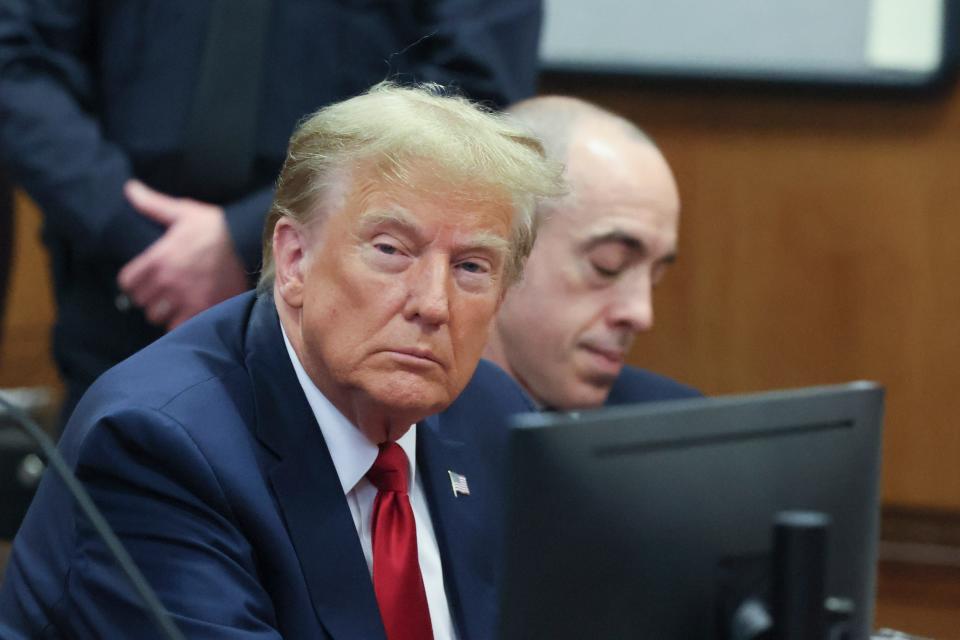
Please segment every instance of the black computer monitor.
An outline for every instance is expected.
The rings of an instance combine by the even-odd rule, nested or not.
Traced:
[[[872,619],[878,522],[880,451],[883,389],[870,383],[619,407],[574,414],[526,414],[513,418],[507,479],[505,560],[501,577],[501,639],[606,640],[619,638],[712,640],[727,637],[732,613],[752,595],[770,601],[772,530],[777,513],[793,510],[815,511],[831,518],[826,547],[826,597],[849,608],[846,638],[868,639]]]

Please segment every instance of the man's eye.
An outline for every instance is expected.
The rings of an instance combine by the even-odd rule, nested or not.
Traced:
[[[585,255],[593,271],[603,278],[608,279],[616,277],[622,273],[624,269],[628,267],[631,260],[631,255],[628,249],[619,243],[607,243],[595,247]]]
[[[596,262],[591,262],[593,269],[600,275],[606,278],[612,278],[616,276],[621,272],[621,268],[609,268]]]
[[[470,274],[483,275],[491,273],[493,267],[488,262],[481,260],[467,260],[457,264],[457,266],[460,270]]]
[[[374,246],[379,252],[389,255],[394,255],[398,253],[398,248],[390,244],[384,243],[375,243]]]
[[[460,268],[470,273],[483,273],[487,270],[483,265],[477,262],[470,261],[460,263]]]

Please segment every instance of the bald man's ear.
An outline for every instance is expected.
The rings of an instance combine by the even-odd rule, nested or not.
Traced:
[[[300,308],[303,303],[304,275],[306,269],[307,249],[308,245],[307,230],[299,223],[289,218],[280,218],[275,225],[273,236],[273,254],[275,266],[275,295],[279,295],[287,305],[293,308]]]

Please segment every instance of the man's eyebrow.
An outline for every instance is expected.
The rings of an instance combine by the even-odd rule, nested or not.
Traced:
[[[359,218],[360,225],[368,228],[383,225],[398,227],[410,233],[418,240],[422,239],[423,235],[422,227],[412,213],[401,207],[395,207],[388,209],[369,210],[361,214]],[[462,244],[464,249],[476,249],[487,250],[499,253],[507,253],[510,249],[510,241],[494,233],[488,232],[480,232],[466,237]]]
[[[469,236],[468,241],[465,243],[469,249],[481,249],[504,254],[510,251],[510,241],[494,233],[486,232],[482,232]]]
[[[389,209],[383,209],[369,210],[362,213],[359,218],[360,225],[364,227],[373,227],[381,225],[388,225],[401,227],[410,231],[417,235],[422,235],[421,226],[414,215],[408,211],[400,207],[393,207]]]
[[[642,256],[647,256],[649,253],[649,249],[646,243],[641,239],[629,233],[615,229],[598,234],[587,239],[584,244],[585,248],[589,250],[597,246],[613,242],[622,244],[629,249],[638,253]],[[676,252],[672,252],[656,261],[662,264],[672,264],[676,262],[677,258]]]
[[[368,210],[363,212],[358,219],[360,228],[372,230],[378,227],[389,227],[401,232],[410,236],[412,241],[419,244],[424,240],[424,230],[417,218],[413,213],[399,206],[394,206],[389,208]]]
[[[646,244],[639,238],[633,235],[620,230],[613,230],[588,237],[584,243],[587,250],[602,244],[613,243],[620,243],[633,250],[635,250],[645,255],[648,251]]]

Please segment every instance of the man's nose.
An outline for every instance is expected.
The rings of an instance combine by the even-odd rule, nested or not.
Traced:
[[[404,317],[409,320],[418,320],[430,325],[440,325],[449,321],[449,300],[448,287],[450,282],[451,268],[445,256],[424,256],[419,258],[417,266],[409,271],[408,294],[404,310]]]
[[[616,298],[611,305],[608,319],[612,324],[625,327],[635,332],[640,332],[649,330],[653,327],[654,319],[652,281],[649,273],[644,272],[635,274],[630,278],[621,281],[615,289],[614,294]]]

